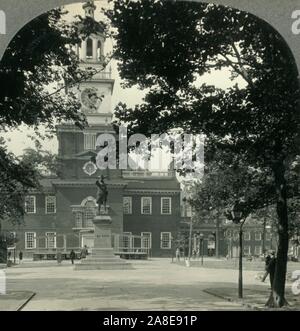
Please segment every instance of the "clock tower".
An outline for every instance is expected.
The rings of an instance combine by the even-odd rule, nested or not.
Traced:
[[[57,126],[57,134],[59,145],[59,156],[61,167],[61,177],[65,179],[91,179],[103,174],[92,161],[97,154],[96,147],[97,136],[103,133],[108,133],[115,134],[111,124],[113,114],[111,102],[114,85],[114,80],[112,77],[111,67],[106,65],[105,56],[106,52],[105,45],[105,27],[103,23],[95,21],[95,11],[96,7],[93,1],[87,1],[83,6],[84,14],[87,21],[95,28],[94,33],[84,38],[76,47],[76,52],[79,59],[81,69],[91,68],[96,72],[91,78],[82,82],[77,86],[73,88],[81,104],[81,112],[85,114],[88,125],[82,130],[77,127],[72,123],[67,123]],[[83,28],[78,25],[79,31]]]
[[[81,103],[81,110],[86,115],[89,126],[98,125],[110,125],[112,117],[111,97],[113,92],[114,82],[111,76],[111,67],[106,66],[105,59],[105,28],[103,24],[95,21],[94,14],[96,7],[93,1],[89,1],[82,6],[85,12],[85,16],[87,20],[94,20],[94,23],[97,28],[97,32],[92,34],[83,40],[80,45],[77,46],[77,54],[80,60],[80,65],[82,69],[89,68],[93,68],[97,73],[90,79],[80,84],[77,91],[79,99]]]

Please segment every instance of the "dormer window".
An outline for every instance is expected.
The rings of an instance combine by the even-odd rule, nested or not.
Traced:
[[[91,58],[93,57],[93,40],[90,38],[88,38],[86,44],[86,58],[90,59]]]

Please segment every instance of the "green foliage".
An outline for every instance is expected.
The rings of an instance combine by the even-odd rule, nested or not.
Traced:
[[[247,164],[235,154],[222,151],[218,151],[210,161],[206,165],[204,175],[200,183],[195,186],[195,193],[190,202],[194,207],[197,213],[201,215],[200,219],[203,219],[203,216],[212,219],[224,217],[227,211],[231,211],[236,202],[238,201],[243,203],[243,216],[247,217],[257,210],[274,203],[276,198],[275,189],[272,179],[272,176],[269,169],[259,169],[252,167]]]
[[[27,148],[21,158],[24,163],[30,165],[35,169],[39,176],[40,177],[41,177],[49,175],[56,175],[59,171],[60,164],[58,160],[57,154],[52,153],[52,152],[40,149],[37,149]]]
[[[74,47],[81,39],[94,32],[104,31],[104,24],[92,23],[90,18],[77,17],[76,23],[67,23],[63,18],[64,12],[60,9],[55,9],[41,15],[24,26],[15,36],[4,53],[0,66],[0,82],[1,86],[0,97],[0,123],[3,129],[17,126],[21,124],[26,124],[30,126],[37,126],[41,124],[51,127],[63,120],[73,120],[78,127],[85,125],[85,119],[79,111],[80,104],[76,95],[69,90],[66,95],[66,87],[72,86],[91,77],[95,73],[95,69],[89,68],[83,70],[79,66],[79,62]]]
[[[0,197],[1,195],[0,204],[0,232],[1,230],[1,220],[9,221],[15,223],[21,222],[24,214],[24,196],[30,189],[38,186],[37,174],[34,168],[30,164],[16,158],[13,154],[8,152],[2,139],[0,141]]]
[[[273,28],[250,14],[221,6],[186,2],[168,1],[146,1],[142,0],[135,2],[125,0],[114,2],[114,9],[106,13],[116,31],[115,35],[116,43],[114,53],[119,62],[120,74],[128,86],[137,85],[141,88],[149,88],[143,104],[130,108],[123,104],[117,106],[116,113],[119,123],[126,122],[132,132],[149,133],[167,132],[171,129],[179,127],[190,133],[203,133],[208,137],[218,141],[219,147],[231,147],[236,152],[247,155],[248,161],[272,164],[279,158],[284,158],[294,153],[299,131],[299,113],[298,109],[299,93],[296,67],[292,56],[284,41]],[[207,85],[197,86],[194,80],[205,72],[223,68],[230,68],[234,77],[238,76],[244,79],[246,87],[235,86],[225,91]]]

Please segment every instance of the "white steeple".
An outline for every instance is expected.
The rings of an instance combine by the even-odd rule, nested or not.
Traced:
[[[94,12],[96,8],[95,3],[94,5],[94,0],[90,1],[87,1],[83,6],[84,11],[85,9],[85,16],[88,17],[94,18]]]
[[[114,81],[111,76],[111,70],[105,66],[105,55],[104,51],[105,39],[105,25],[101,22],[96,22],[94,15],[96,7],[93,1],[87,1],[83,6],[86,18],[90,18],[94,21],[93,25],[96,30],[88,36],[85,35],[80,45],[78,45],[77,50],[81,68],[94,68],[97,72],[94,76],[80,84],[79,89],[79,97],[82,105],[81,109],[86,115],[89,125],[110,125],[112,118],[111,99],[114,85]]]
[[[105,41],[104,28],[104,24],[101,22],[96,22],[94,16],[96,7],[93,1],[87,1],[83,6],[85,13],[85,17],[90,18],[95,21],[94,26],[97,29],[94,33],[84,39],[77,47],[77,53],[79,58],[83,63],[87,63],[97,65],[102,65],[104,58],[104,47]],[[80,31],[81,26],[78,30]]]

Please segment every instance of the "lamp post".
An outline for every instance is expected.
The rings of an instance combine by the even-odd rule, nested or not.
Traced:
[[[188,246],[189,244],[188,251],[188,259],[190,262],[192,247],[192,237],[193,225],[192,218],[190,219],[189,230],[189,239]]]
[[[239,298],[243,298],[243,259],[242,261],[243,255],[243,226],[245,222],[246,219],[243,214],[243,211],[241,203],[237,202],[236,202],[230,214],[230,219],[234,222],[232,223],[240,225],[239,232],[239,266],[238,287],[238,296]],[[244,219],[243,221],[241,220]]]
[[[203,265],[204,248],[204,235],[205,234],[201,233],[199,235],[200,242],[201,256],[201,265]]]

